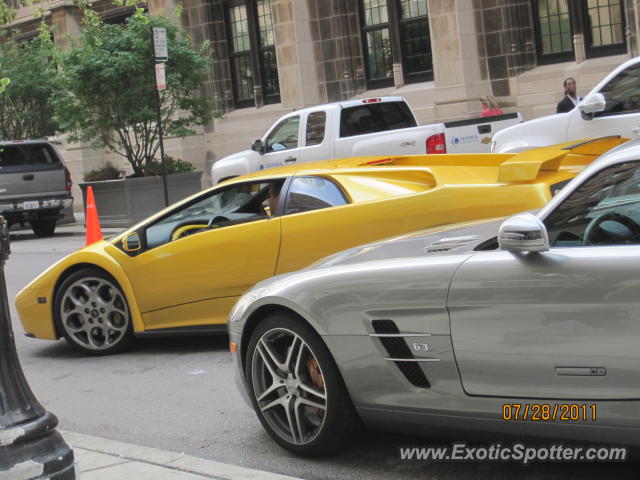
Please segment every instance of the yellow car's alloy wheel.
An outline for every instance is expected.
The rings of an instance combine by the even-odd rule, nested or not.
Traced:
[[[120,351],[130,344],[133,336],[130,313],[125,297],[115,281],[101,271],[90,269],[83,269],[73,274],[65,280],[57,291],[55,303],[57,325],[60,332],[71,345],[87,354],[102,355]]]

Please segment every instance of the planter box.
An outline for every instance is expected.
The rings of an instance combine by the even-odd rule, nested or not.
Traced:
[[[92,185],[101,226],[126,228],[161,210],[165,207],[164,200],[163,182],[161,176],[154,176],[94,182],[79,183],[83,196],[83,204],[86,212],[86,188]],[[201,180],[202,172],[190,172],[186,173],[167,175],[167,181],[170,205],[201,190]]]

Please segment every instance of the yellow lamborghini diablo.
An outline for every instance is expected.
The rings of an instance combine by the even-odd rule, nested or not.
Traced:
[[[100,241],[64,258],[42,273],[18,294],[15,302],[26,333],[33,337],[53,340],[64,336],[70,344],[84,352],[97,355],[118,352],[130,345],[135,335],[195,333],[216,330],[225,331],[226,316],[240,295],[254,284],[271,276],[299,269],[337,251],[383,238],[439,225],[477,219],[499,217],[542,207],[558,190],[598,156],[626,140],[618,138],[605,138],[526,151],[518,154],[478,154],[351,158],[284,167],[229,180],[173,205],[108,240]]]

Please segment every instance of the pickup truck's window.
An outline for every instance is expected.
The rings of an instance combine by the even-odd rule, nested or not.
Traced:
[[[47,145],[26,145],[0,145],[0,173],[8,173],[32,170],[54,168],[61,168],[59,159],[50,149]]]
[[[348,203],[339,188],[331,181],[324,178],[312,176],[296,177],[292,183],[287,196],[285,210],[285,214],[289,214],[298,213],[342,205]]]
[[[599,172],[586,181],[577,189],[545,219],[551,246],[560,247],[599,245],[640,244],[640,162],[630,162],[609,167]]]
[[[266,152],[272,152],[279,151],[298,147],[298,142],[300,118],[299,116],[294,116],[285,119],[278,124],[270,133],[266,140]]]
[[[270,210],[274,208],[284,180],[275,180],[267,182],[249,182],[233,185],[208,193],[205,197],[198,199],[180,207],[164,218],[148,227],[146,231],[147,248],[153,248],[187,236],[209,230],[267,218],[274,213]]]
[[[318,145],[322,143],[325,137],[326,115],[324,111],[310,113],[307,118],[306,133],[306,146]]]
[[[606,102],[605,110],[596,114],[595,116],[603,116],[640,111],[640,65],[635,65],[626,69],[618,74],[601,89],[600,93],[604,95]]]
[[[365,104],[353,107],[344,108],[341,113],[340,136],[347,137],[392,130],[413,127],[417,126],[414,116],[405,102],[397,101],[399,102],[385,102]]]

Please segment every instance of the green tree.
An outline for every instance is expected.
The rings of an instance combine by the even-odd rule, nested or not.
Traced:
[[[0,0],[0,26],[4,26],[9,24],[15,19],[17,11],[14,7],[8,5],[8,3],[4,0]]]
[[[145,163],[152,161],[159,148],[155,92],[154,65],[151,50],[151,26],[167,28],[169,59],[166,65],[167,89],[161,92],[161,106],[162,128],[167,135],[183,137],[194,133],[192,125],[204,125],[210,121],[211,99],[195,94],[206,78],[209,64],[209,48],[207,44],[199,48],[194,47],[189,37],[170,20],[164,17],[150,17],[140,12],[133,16],[123,25],[104,24],[93,11],[86,10],[82,34],[61,57],[61,88],[53,99],[56,117],[62,131],[68,133],[70,141],[91,142],[95,148],[105,147],[126,158],[132,166],[135,176],[143,176]]]
[[[3,61],[0,65],[0,86],[4,87],[0,100],[0,139],[11,139],[43,138],[55,133],[56,125],[53,119],[53,109],[50,101],[55,91],[58,74],[54,58],[53,45],[50,40],[37,37],[27,42],[18,42],[11,36],[7,39],[0,38],[0,57]]]

